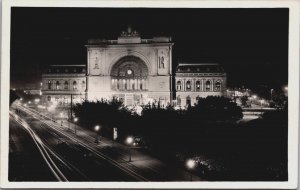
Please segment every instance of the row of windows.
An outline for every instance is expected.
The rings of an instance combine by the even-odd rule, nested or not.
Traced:
[[[54,84],[55,84],[54,87],[55,90],[63,90],[61,89],[68,90],[69,88],[69,83],[70,82],[66,81],[65,82],[61,84],[60,81],[56,81]],[[77,81],[73,81],[72,85],[72,89],[75,90],[79,89],[78,88],[78,84]],[[49,91],[51,89],[53,89],[53,83],[49,80],[48,83],[48,87]],[[86,84],[85,81],[82,81],[81,86],[82,89],[85,89],[86,88]]]
[[[186,105],[191,105],[191,98],[192,97],[188,96],[186,98]],[[175,99],[178,101],[176,101],[178,106],[181,106],[182,101],[181,103],[181,97],[179,96]],[[198,102],[198,99],[201,97],[198,96],[194,99],[196,99],[196,102]]]
[[[211,80],[206,80],[204,84],[205,84],[204,87],[201,83],[201,81],[197,81],[195,82],[194,91],[213,91],[213,87],[214,87],[214,91],[221,91],[222,83],[220,80],[215,81],[214,86]],[[183,89],[183,82],[181,81],[177,81],[176,86],[177,91],[192,91],[192,82],[189,80],[188,79],[185,83],[185,89]]]
[[[51,102],[51,101],[59,103],[69,104],[71,102],[71,98],[67,96],[60,97],[56,96],[52,97],[50,95],[48,96],[47,97],[47,101]],[[80,96],[74,96],[72,97],[73,101],[75,101],[76,102],[80,100],[83,101],[84,99],[84,97]]]
[[[112,79],[111,82],[111,86],[113,90],[146,90],[146,80],[142,79]]]

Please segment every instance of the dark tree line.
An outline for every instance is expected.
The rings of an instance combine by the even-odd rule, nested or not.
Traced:
[[[176,163],[179,161],[180,165],[184,166],[183,161],[189,157],[198,157],[202,155],[213,159],[214,162],[207,164],[198,164],[199,174],[208,180],[287,180],[287,108],[265,113],[260,119],[254,120],[246,124],[237,124],[237,120],[243,118],[242,109],[229,99],[222,97],[207,97],[205,98],[200,98],[195,106],[191,106],[184,110],[181,109],[177,110],[170,105],[164,108],[159,104],[150,104],[144,105],[141,115],[134,114],[132,110],[128,110],[121,102],[115,99],[108,101],[103,100],[95,102],[85,102],[78,104],[74,107],[74,112],[84,126],[92,129],[94,125],[99,124],[103,127],[102,135],[112,138],[112,128],[117,126],[119,133],[119,140],[123,142],[124,138],[128,135],[133,135],[141,137],[147,146],[147,151],[163,159],[172,160]]]
[[[10,105],[16,100],[20,98],[16,92],[17,91],[11,90],[10,91]]]

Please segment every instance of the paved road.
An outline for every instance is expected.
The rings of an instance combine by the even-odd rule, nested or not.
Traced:
[[[173,166],[171,166],[147,155],[143,154],[136,150],[132,150],[132,162],[128,162],[128,148],[116,142],[112,148],[112,142],[107,139],[102,139],[101,143],[97,145],[93,142],[95,138],[93,133],[77,126],[77,135],[75,135],[73,131],[69,131],[66,125],[62,126],[58,123],[53,122],[33,110],[27,108],[23,108],[27,115],[24,119],[30,124],[30,128],[42,139],[50,150],[55,153],[58,158],[71,168],[71,172],[67,170],[62,171],[69,181],[190,181],[190,174]],[[198,176],[193,176],[193,180],[201,180]]]
[[[19,124],[13,119],[10,119],[9,132],[9,181],[57,181],[57,180],[50,170],[39,151],[34,141],[31,137],[29,133]]]
[[[16,119],[15,115],[10,118],[14,121],[12,123],[18,120],[23,122],[18,126],[25,128],[26,124],[30,123],[30,128],[34,132],[36,137],[41,140],[43,145],[47,151],[55,165],[65,178],[54,178],[59,181],[139,181],[130,175],[111,164],[106,160],[100,158],[92,152],[83,147],[79,145],[74,141],[70,139],[63,137],[62,135],[51,128],[47,128],[45,124],[44,126],[39,120],[29,116],[17,119]],[[43,171],[42,176],[45,174],[54,176],[59,172],[54,171],[48,166]],[[37,149],[31,150],[24,147],[20,147],[33,156],[38,154],[39,151],[35,150]],[[20,168],[14,168],[15,176],[18,177],[18,173],[23,169],[19,167]],[[13,139],[19,139],[19,133],[18,135]],[[47,165],[45,159],[43,165]],[[40,164],[40,162],[36,164],[37,168]],[[49,177],[49,181],[53,180],[53,176],[51,179]],[[26,173],[32,169],[26,168],[28,169]],[[44,180],[48,181],[47,176]],[[27,140],[33,140],[28,138]],[[39,156],[41,157],[41,153]]]

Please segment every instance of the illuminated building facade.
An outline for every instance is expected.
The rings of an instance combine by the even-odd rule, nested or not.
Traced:
[[[85,99],[91,101],[106,99],[110,99],[114,97],[122,101],[128,106],[140,105],[155,102],[165,106],[173,101],[176,105],[184,106],[188,104],[192,104],[196,102],[197,97],[204,97],[209,95],[222,96],[226,87],[226,75],[221,67],[217,64],[184,64],[180,63],[177,67],[175,73],[172,69],[172,48],[173,44],[170,37],[154,37],[150,39],[142,39],[137,32],[128,27],[127,31],[122,31],[120,36],[115,40],[103,40],[95,39],[89,40],[86,46],[87,50],[87,65],[54,66],[50,67],[49,72],[43,75],[43,93],[44,101],[57,102],[62,105],[70,103],[70,93],[80,102]]]
[[[209,96],[222,96],[226,95],[226,74],[223,69],[219,64],[215,63],[199,63],[191,64],[179,63],[176,69],[175,79],[176,91],[176,102],[178,106],[194,105],[197,101],[197,99]]]
[[[42,102],[49,104],[53,104],[59,107],[63,107],[71,104],[71,96],[73,102],[76,103],[82,102],[86,97],[86,65],[53,65],[48,68],[47,72],[42,75]]]

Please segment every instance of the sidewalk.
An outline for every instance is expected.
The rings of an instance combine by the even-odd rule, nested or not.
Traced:
[[[134,167],[135,171],[139,171],[142,176],[144,176],[151,181],[190,181],[191,175],[189,172],[176,168],[161,161],[149,155],[142,153],[135,148],[129,148],[129,147],[101,136],[101,138],[98,144],[95,143],[96,133],[73,123],[69,122],[66,120],[57,120],[55,124],[65,128],[70,133],[78,138],[86,140],[94,146],[97,145],[97,150],[113,159],[117,160],[128,166]],[[200,177],[193,175],[192,176],[193,181],[203,181]],[[129,162],[129,150],[131,154],[131,162]],[[64,123],[61,126],[61,121]],[[75,133],[75,126],[76,128],[76,136]]]

